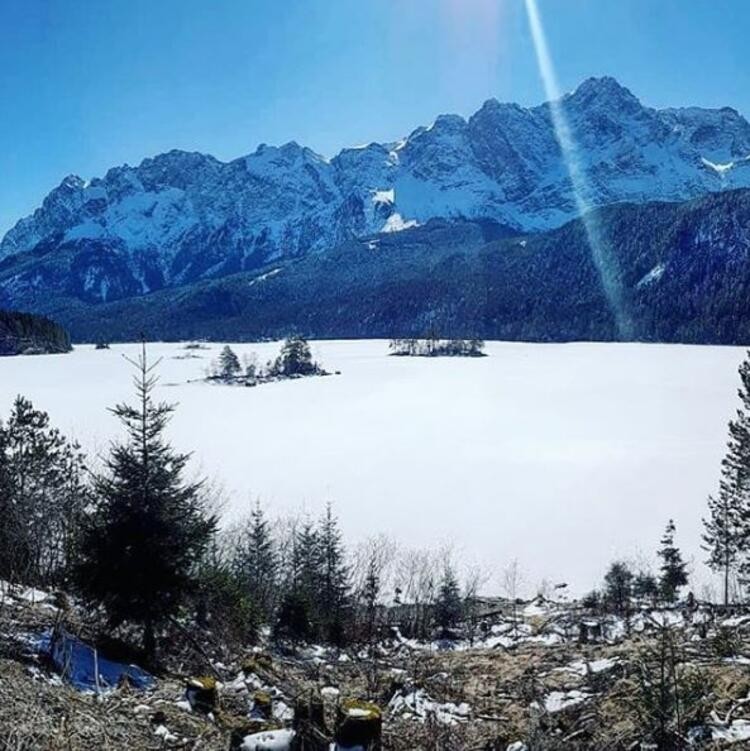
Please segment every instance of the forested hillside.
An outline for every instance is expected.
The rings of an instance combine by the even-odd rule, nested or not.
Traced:
[[[87,303],[60,292],[29,297],[26,303],[65,322],[76,340],[135,339],[144,331],[151,338],[249,339],[284,336],[292,330],[309,337],[420,337],[432,329],[447,337],[545,341],[634,339],[648,341],[742,344],[750,340],[750,232],[750,191],[740,190],[711,195],[684,203],[621,204],[597,210],[587,220],[595,226],[608,273],[619,292],[619,318],[627,324],[627,336],[616,328],[615,313],[606,297],[582,219],[550,232],[518,236],[494,222],[449,222],[437,219],[421,227],[345,243],[332,251],[269,265],[262,269],[106,304]],[[18,271],[9,268],[0,279]]]
[[[31,314],[5,310],[0,310],[0,355],[12,355],[26,353],[30,354],[67,352],[71,349],[69,333],[59,324],[48,318]]]

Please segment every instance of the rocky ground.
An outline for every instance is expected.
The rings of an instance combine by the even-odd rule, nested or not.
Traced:
[[[578,607],[539,600],[523,605],[515,621],[502,609],[483,618],[472,644],[460,630],[453,639],[426,643],[406,639],[392,626],[375,645],[345,651],[314,645],[277,648],[265,645],[234,654],[195,634],[175,634],[168,656],[151,689],[139,690],[128,684],[86,692],[72,688],[46,656],[34,648],[34,636],[61,624],[85,641],[97,638],[87,617],[63,598],[31,590],[6,590],[0,601],[0,749],[63,749],[70,751],[97,749],[239,749],[261,751],[328,748],[347,721],[382,720],[381,748],[397,751],[479,750],[750,748],[750,646],[746,639],[750,616],[717,612],[707,607],[633,611],[628,617],[587,613]],[[317,706],[321,716],[306,724],[301,715],[316,716]]]

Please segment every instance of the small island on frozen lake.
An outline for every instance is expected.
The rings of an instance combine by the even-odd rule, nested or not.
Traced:
[[[443,339],[433,333],[423,339],[413,338],[395,338],[390,341],[389,348],[393,356],[402,356],[435,357],[439,356],[458,357],[484,357],[484,341],[478,338],[464,339],[457,338]]]
[[[270,360],[263,366],[258,364],[257,356],[244,357],[242,363],[232,348],[228,345],[224,346],[217,360],[212,363],[205,380],[209,382],[251,387],[270,382],[314,376],[325,376],[332,375],[313,359],[308,342],[302,336],[290,336],[283,343],[279,354],[274,360]]]

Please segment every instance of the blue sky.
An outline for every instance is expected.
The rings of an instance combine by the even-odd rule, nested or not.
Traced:
[[[0,0],[0,234],[38,205],[48,191],[70,172],[88,179],[119,163],[132,163],[172,148],[205,151],[225,160],[253,151],[259,142],[282,143],[293,139],[329,156],[344,146],[399,137],[443,112],[471,113],[488,97],[534,105],[544,99],[522,0],[116,0]],[[586,76],[612,74],[650,106],[731,106],[750,116],[750,66],[744,58],[750,19],[750,3],[745,0],[538,0],[561,88],[572,89]]]

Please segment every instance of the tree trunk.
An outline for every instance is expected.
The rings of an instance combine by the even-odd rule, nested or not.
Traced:
[[[149,620],[144,624],[143,639],[143,645],[146,656],[149,661],[152,661],[156,655],[156,642],[153,622]]]

